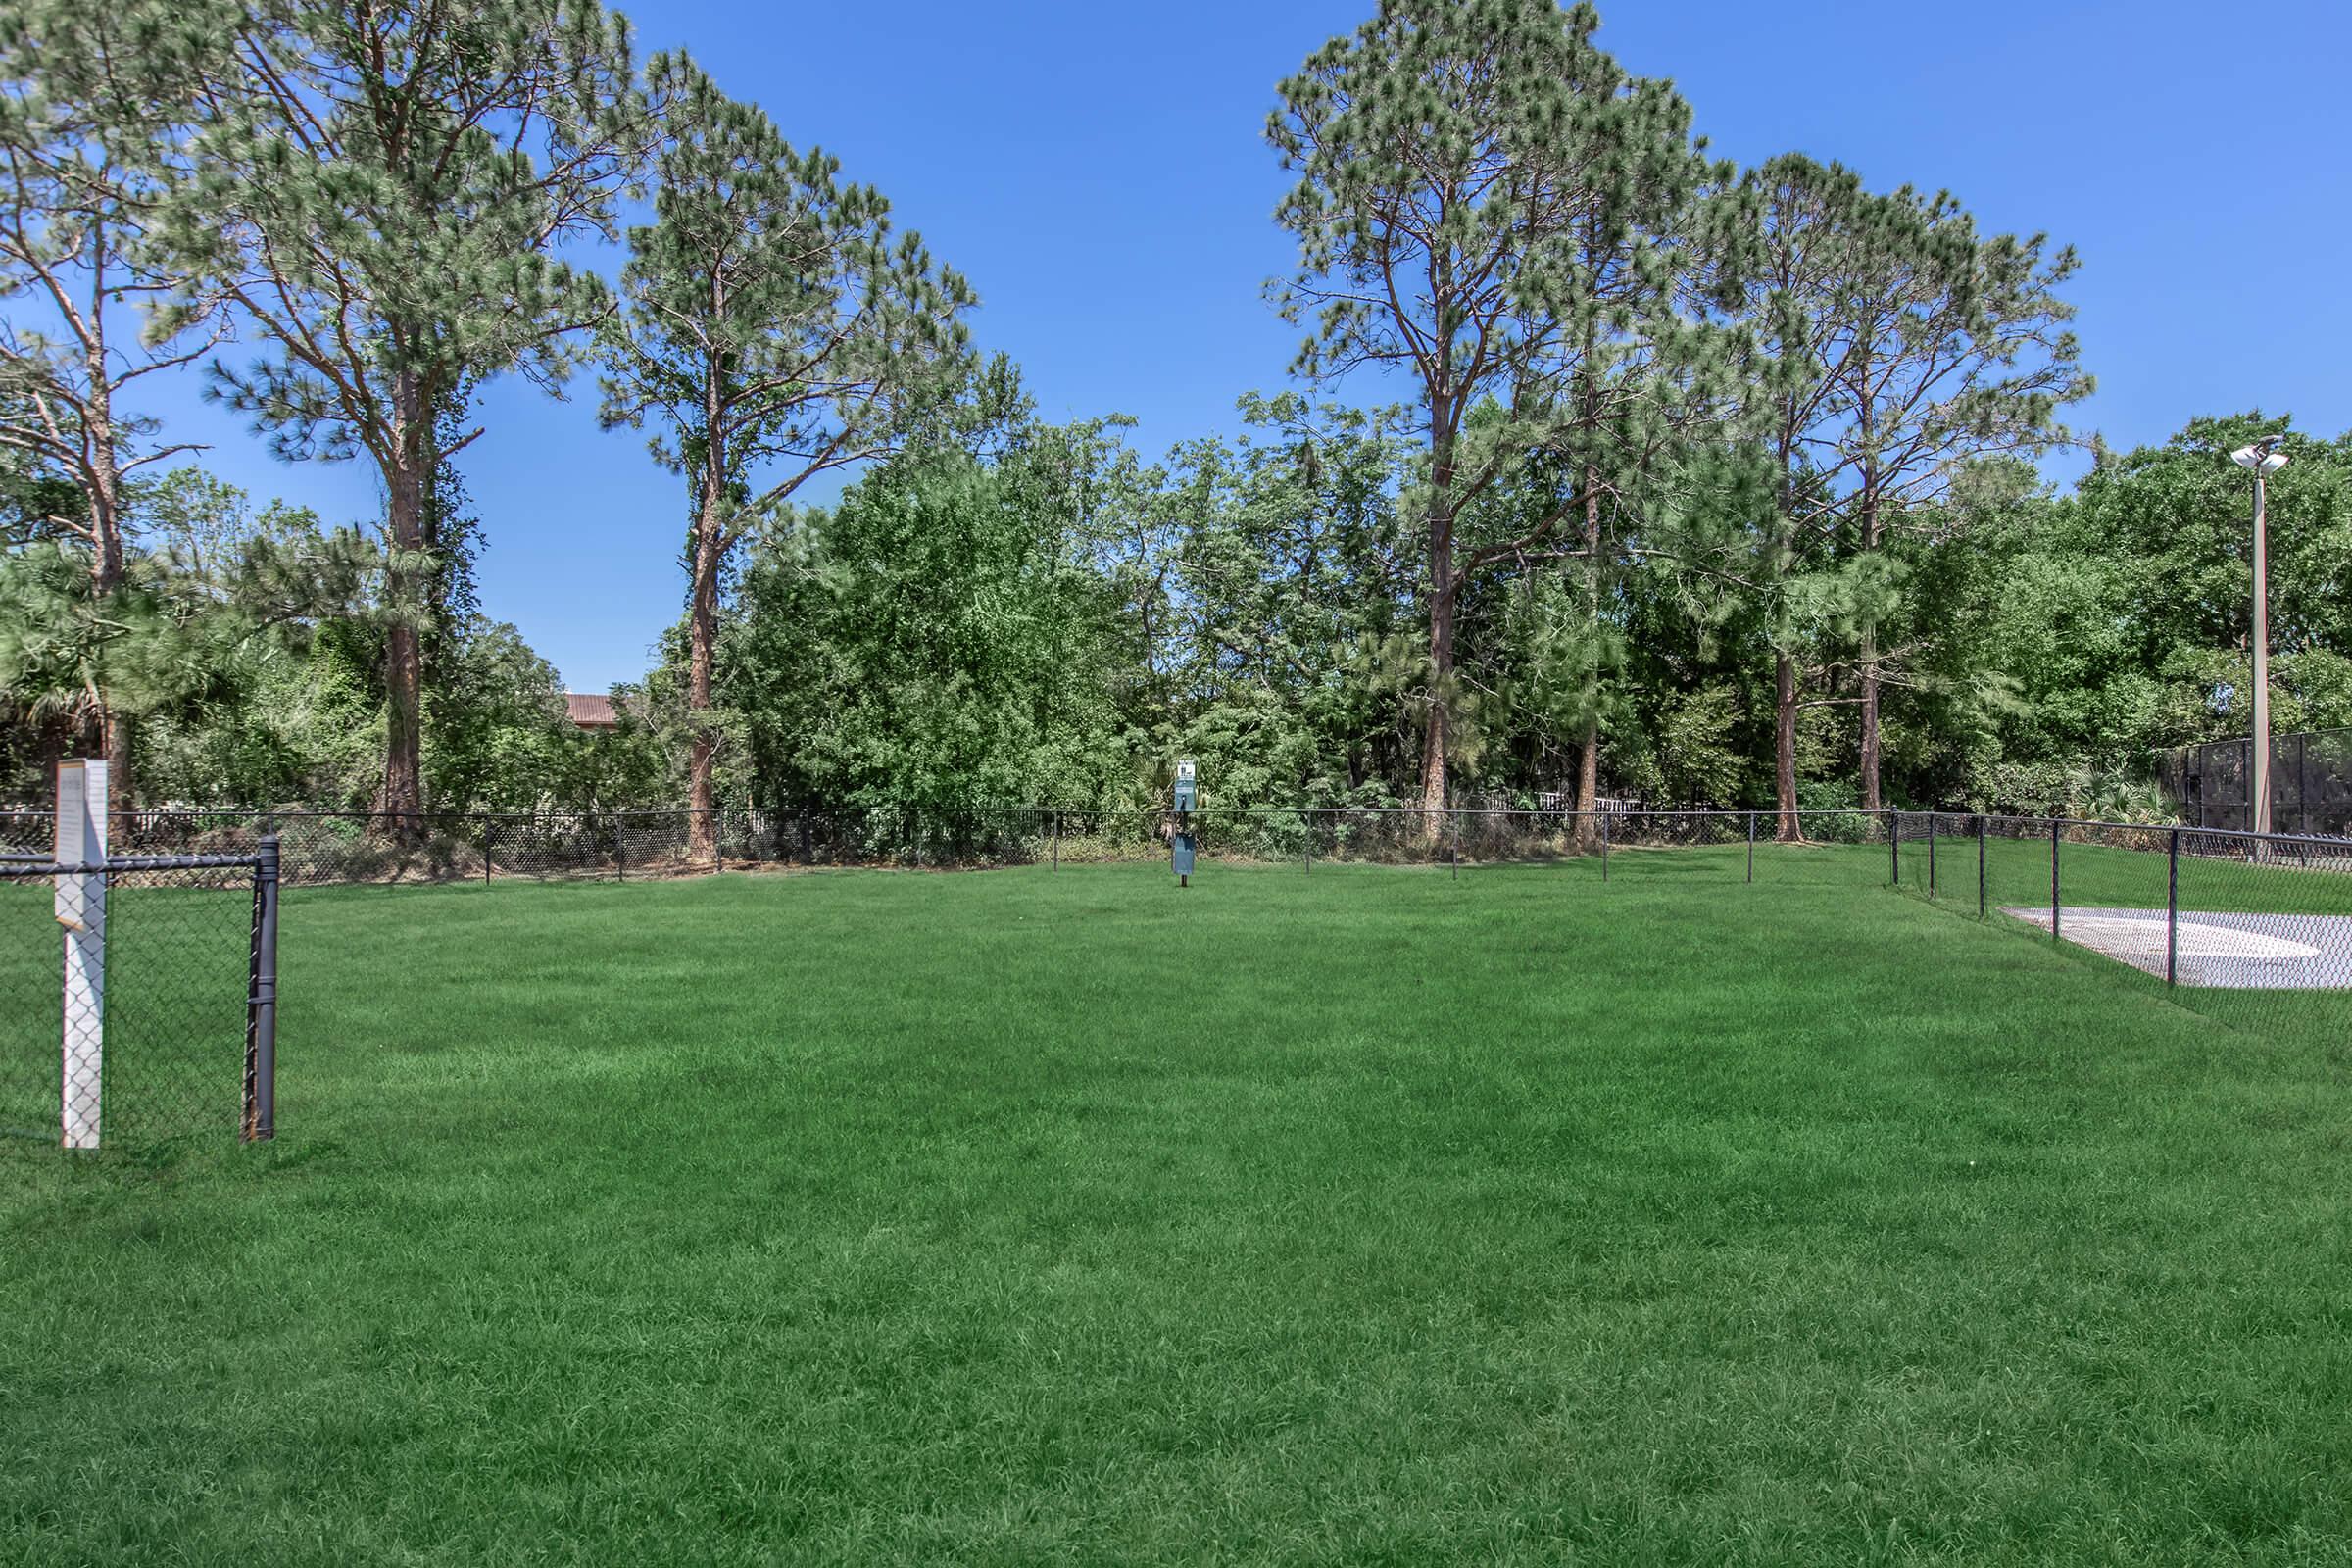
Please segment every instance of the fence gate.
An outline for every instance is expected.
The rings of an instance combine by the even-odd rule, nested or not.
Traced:
[[[22,1148],[34,1143],[89,1149],[229,1131],[249,1140],[273,1137],[278,846],[267,838],[251,854],[213,856],[109,856],[106,842],[105,764],[71,762],[62,767],[54,848],[45,854],[19,849],[0,854],[0,1145]]]

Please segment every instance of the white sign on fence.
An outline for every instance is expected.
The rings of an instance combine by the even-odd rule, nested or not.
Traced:
[[[84,870],[61,870],[55,877],[55,914],[64,936],[61,1110],[62,1142],[66,1148],[97,1148],[100,1140],[103,1053],[107,831],[107,763],[95,760],[74,760],[59,765],[54,859],[61,867],[97,867]]]

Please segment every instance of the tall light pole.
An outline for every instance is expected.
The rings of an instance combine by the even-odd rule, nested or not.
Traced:
[[[2252,643],[2254,699],[2252,754],[2253,832],[2266,835],[2272,831],[2272,804],[2270,784],[2271,742],[2268,662],[2266,477],[2287,465],[2287,455],[2275,449],[2284,432],[2257,440],[2230,454],[2232,462],[2252,472],[2254,485],[2252,570],[2253,582]]]

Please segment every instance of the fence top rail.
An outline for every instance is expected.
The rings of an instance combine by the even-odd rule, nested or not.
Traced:
[[[2352,854],[2352,838],[2273,833],[2261,834],[2245,830],[2210,828],[2182,824],[2177,830],[2186,837],[2230,839],[2274,846],[2279,845],[2302,846],[2327,850],[2338,854]]]
[[[259,869],[264,858],[256,855],[144,856],[112,857],[97,862],[57,862],[45,857],[29,860],[11,857],[0,860],[0,877],[26,879],[89,873],[114,874],[151,871],[211,869]]]

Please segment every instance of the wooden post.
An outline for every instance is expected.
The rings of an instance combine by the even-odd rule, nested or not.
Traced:
[[[91,1149],[100,1147],[103,1076],[108,765],[105,761],[76,760],[59,764],[53,860],[62,868],[55,877],[54,913],[64,935],[61,1100],[61,1141],[65,1148]]]

